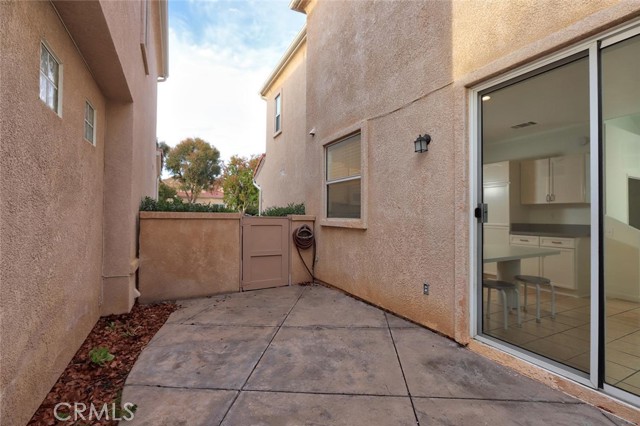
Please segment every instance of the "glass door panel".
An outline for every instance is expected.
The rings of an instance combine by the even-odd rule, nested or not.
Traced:
[[[584,56],[578,59],[548,67],[540,73],[481,93],[482,165],[483,202],[488,205],[483,231],[482,330],[484,334],[585,372],[589,373],[590,330],[590,206],[588,193],[589,137],[589,74],[588,59]]]
[[[604,204],[603,224],[604,228],[603,243],[604,286],[605,294],[605,382],[636,395],[640,395],[640,35],[602,49],[601,63],[604,170],[603,176]]]

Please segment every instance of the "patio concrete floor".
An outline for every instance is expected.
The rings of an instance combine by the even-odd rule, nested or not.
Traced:
[[[291,286],[180,302],[183,308],[173,313],[139,358],[127,380],[122,401],[138,405],[132,425],[367,425],[583,425],[626,424],[608,414],[486,359],[445,338],[332,289],[316,285],[307,287]]]

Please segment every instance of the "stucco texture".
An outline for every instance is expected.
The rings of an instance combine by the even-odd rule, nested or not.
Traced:
[[[2,390],[0,421],[3,425],[25,424],[92,327],[99,315],[102,251],[103,183],[105,100],[48,2],[1,2],[0,7],[2,58],[0,65],[0,210],[0,276],[2,294],[0,298],[0,386]],[[45,41],[63,65],[62,118],[39,99],[39,64],[41,39]],[[97,112],[97,143],[95,147],[83,139],[85,100],[90,100]]]
[[[241,249],[240,228],[241,214],[209,213],[184,213],[140,212],[140,263],[139,276],[140,302],[145,303],[201,297],[240,291],[240,269]]]
[[[4,425],[25,425],[95,323],[101,312],[126,312],[134,301],[137,248],[136,218],[141,195],[152,195],[155,187],[155,123],[157,71],[155,58],[150,58],[150,74],[145,74],[140,54],[141,2],[0,2],[0,47],[0,248],[0,423]],[[61,64],[60,94],[61,110],[59,115],[39,99],[40,42],[45,43]],[[85,101],[89,101],[96,110],[96,146],[83,139]],[[102,284],[111,277],[126,281],[117,293]],[[154,46],[159,25],[151,22],[150,55],[160,55]],[[150,1],[151,17],[157,21],[158,3]]]
[[[301,203],[305,201],[304,185],[299,184],[305,180],[306,172],[300,164],[305,153],[306,147],[306,137],[310,129],[306,129],[306,42],[303,42],[295,53],[280,75],[271,85],[265,95],[267,106],[266,149],[267,155],[256,178],[257,184],[265,186],[261,192],[263,209],[276,206],[285,206],[290,203]],[[281,121],[281,132],[275,134],[275,98],[279,94],[281,98],[282,104]]]
[[[425,1],[403,2],[372,1],[368,2],[336,1],[316,3],[307,8],[306,129],[316,128],[315,138],[305,134],[305,152],[297,156],[296,166],[303,170],[307,213],[317,216],[318,261],[317,274],[318,279],[463,342],[469,342],[469,245],[470,185],[469,168],[468,87],[639,15],[638,2],[579,1],[569,7],[558,1],[529,2]],[[324,218],[326,209],[323,193],[325,144],[360,125],[367,131],[363,176],[362,215],[368,217],[361,229],[329,226]],[[427,132],[433,137],[427,153],[413,153],[413,140]],[[268,143],[267,158],[279,155]],[[430,283],[430,295],[422,295],[424,282]]]

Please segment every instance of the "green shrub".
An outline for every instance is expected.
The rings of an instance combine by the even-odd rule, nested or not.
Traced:
[[[290,202],[287,206],[283,207],[272,207],[265,209],[262,213],[263,216],[276,216],[299,215],[305,215],[305,207],[304,203],[296,204]]]
[[[207,204],[185,203],[180,198],[176,198],[165,200],[156,200],[150,197],[145,197],[141,202],[140,207],[140,211],[151,211],[174,212],[233,212],[233,210],[229,209],[222,205],[214,204]]]

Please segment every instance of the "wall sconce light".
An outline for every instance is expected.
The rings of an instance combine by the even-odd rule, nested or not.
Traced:
[[[428,133],[424,135],[419,135],[417,139],[414,142],[415,153],[420,153],[428,151],[428,145],[431,141],[431,137]]]

